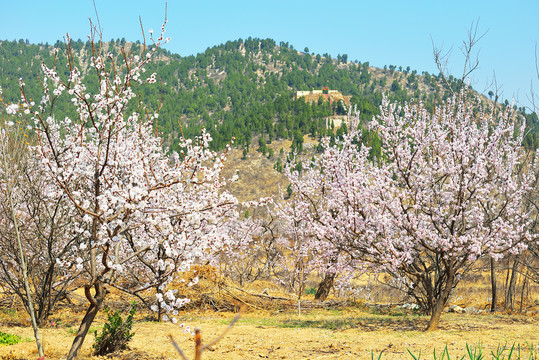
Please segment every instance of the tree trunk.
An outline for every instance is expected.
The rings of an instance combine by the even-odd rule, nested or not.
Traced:
[[[157,315],[158,319],[157,320],[158,322],[162,322],[163,310],[160,301],[157,301],[157,306],[158,310],[157,311]],[[159,293],[159,286],[158,284],[155,288],[156,294]]]
[[[319,285],[319,286],[315,295],[315,299],[323,301],[326,300],[330,292],[334,282],[336,275],[335,273],[331,274],[326,273],[325,277]]]
[[[90,302],[90,305],[82,321],[76,336],[74,340],[68,355],[67,356],[67,360],[72,360],[76,358],[77,354],[80,349],[89,330],[91,325],[104,301],[106,295],[106,291],[104,288],[102,283],[98,280],[94,286],[96,293],[95,297],[92,297],[90,293],[90,287],[86,287],[85,290],[86,296]]]
[[[519,312],[522,312],[524,308],[525,294],[526,289],[528,284],[528,270],[527,270],[525,275],[524,278],[521,291],[520,301],[520,305]]]
[[[440,318],[444,308],[449,298],[455,280],[455,276],[452,268],[446,270],[447,274],[447,278],[445,286],[441,292],[439,296],[435,301],[434,307],[432,309],[431,317],[426,331],[437,330]]]
[[[301,260],[300,263],[299,285],[298,294],[298,317],[302,316],[301,315],[301,300],[302,294],[304,290],[305,281],[304,264],[303,260]]]
[[[52,289],[52,285],[54,274],[54,263],[49,265],[49,266],[45,274],[43,282],[41,286],[40,293],[37,293],[38,297],[37,302],[37,311],[36,309],[37,317],[36,321],[39,327],[45,324],[46,321],[52,311],[53,304],[56,304],[57,296],[54,302],[52,300],[53,296]]]
[[[511,275],[509,283],[507,289],[505,301],[505,308],[511,310],[513,310],[514,306],[513,300],[514,300],[516,282],[517,278],[519,261],[519,256],[515,257],[513,265],[511,271]]]
[[[492,301],[490,310],[491,312],[495,312],[496,311],[497,301],[497,287],[496,280],[495,265],[495,261],[492,257],[490,260],[491,284],[491,295]]]

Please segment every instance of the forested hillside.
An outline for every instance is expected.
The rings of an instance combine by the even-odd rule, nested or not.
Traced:
[[[265,145],[276,139],[289,139],[293,141],[292,148],[301,150],[304,135],[309,134],[316,138],[332,133],[331,123],[326,121],[327,116],[345,114],[345,110],[340,102],[328,102],[321,96],[318,101],[307,102],[302,98],[295,99],[295,92],[326,88],[341,92],[345,96],[349,96],[352,106],[357,106],[363,121],[369,121],[377,112],[384,93],[393,101],[402,102],[413,99],[423,101],[430,110],[450,95],[450,90],[440,76],[392,65],[386,66],[382,69],[371,67],[368,62],[350,61],[347,55],[339,55],[334,59],[328,54],[311,54],[307,48],[300,52],[284,41],[278,44],[272,39],[247,38],[228,42],[208,49],[203,53],[184,57],[159,48],[155,61],[147,70],[157,73],[158,82],[139,89],[142,100],[156,109],[161,106],[157,128],[171,148],[177,150],[179,133],[191,137],[199,133],[202,126],[206,127],[214,139],[211,145],[215,150],[221,150],[234,136],[236,145],[248,149],[253,146],[266,152]],[[29,44],[26,40],[0,42],[0,84],[5,104],[18,100],[19,94],[19,78],[24,81],[26,90],[30,97],[38,97],[42,90],[38,76],[41,62],[69,73],[65,53],[65,44],[59,41],[55,44]],[[101,44],[120,63],[122,50],[140,54],[143,46],[140,42],[132,43],[123,39]],[[88,70],[90,43],[79,40],[70,44],[83,71]],[[530,130],[525,140],[527,147],[537,148],[539,127],[537,115],[526,116]],[[56,104],[56,113],[67,112],[66,99],[60,98]],[[365,131],[365,140],[376,149],[381,144]],[[85,82],[97,89],[97,80],[88,75]],[[449,76],[450,86],[457,90],[459,82]],[[259,140],[252,145],[255,136]]]

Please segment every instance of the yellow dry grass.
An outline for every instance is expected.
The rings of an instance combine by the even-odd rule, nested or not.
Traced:
[[[451,356],[463,355],[467,344],[477,345],[482,344],[485,353],[495,349],[499,344],[526,343],[537,345],[539,341],[539,325],[536,317],[508,315],[471,315],[443,314],[440,330],[426,333],[421,330],[426,326],[427,318],[409,313],[391,312],[385,315],[375,314],[365,308],[348,308],[336,310],[316,310],[304,312],[300,318],[292,311],[281,313],[259,312],[246,314],[225,338],[204,355],[203,359],[360,359],[370,359],[372,350],[376,356],[383,351],[382,360],[410,359],[407,348],[417,355],[421,350],[422,358],[431,359],[435,348],[439,354],[447,344]],[[135,335],[129,350],[116,355],[116,359],[160,359],[179,358],[167,338],[168,334],[172,335],[191,359],[193,354],[193,336],[185,333],[178,325],[143,321],[141,317],[134,327]],[[202,328],[203,339],[208,340],[223,332],[234,313],[202,313],[197,315],[184,314],[179,321],[193,327]],[[72,328],[60,326],[41,329],[47,359],[59,359],[66,354],[73,339]],[[37,359],[34,342],[23,342],[15,345],[0,347],[0,359]],[[32,337],[31,327],[11,326],[0,325],[0,331],[21,335],[24,339]],[[80,359],[99,359],[90,355],[94,335],[89,335],[80,354]],[[102,318],[96,322],[96,329],[104,323]]]
[[[249,284],[243,290],[219,276],[215,269],[209,266],[200,266],[185,274],[186,281],[195,276],[201,277],[197,287],[187,287],[182,283],[175,284],[181,293],[194,300],[180,315],[178,323],[183,323],[193,328],[202,328],[203,339],[209,341],[223,332],[235,313],[204,311],[215,308],[202,300],[211,298],[216,308],[229,309],[238,308],[243,303],[251,304],[251,308],[225,338],[204,355],[203,359],[371,359],[371,350],[376,359],[382,351],[382,360],[412,359],[407,351],[422,355],[421,359],[433,359],[433,351],[440,355],[446,345],[453,359],[463,356],[467,344],[474,346],[482,345],[484,353],[488,354],[500,345],[517,343],[525,347],[531,343],[539,354],[539,328],[538,285],[532,284],[526,292],[526,301],[523,314],[495,313],[482,312],[477,314],[442,314],[440,330],[427,333],[422,331],[427,325],[428,317],[395,307],[358,305],[325,309],[303,308],[301,317],[296,314],[295,301],[272,300],[257,296],[267,290],[271,296],[295,298],[269,281],[260,281]],[[130,349],[107,359],[168,359],[179,358],[166,337],[171,333],[191,359],[193,352],[193,336],[184,332],[179,325],[149,321],[156,316],[141,309],[137,315],[134,328],[135,336],[130,345]],[[49,318],[49,323],[40,331],[48,360],[65,358],[84,313],[87,304],[79,288],[72,297],[73,305],[64,305]],[[0,309],[0,331],[21,336],[26,342],[8,346],[0,346],[0,359],[13,360],[38,359],[28,316],[16,302],[12,307]],[[464,278],[449,302],[463,307],[472,306],[479,310],[488,309],[489,283],[488,273],[477,271]],[[112,288],[106,304],[114,309],[124,309],[132,299]],[[402,295],[392,296],[387,287],[374,285],[378,303],[395,303]],[[92,355],[93,332],[88,335],[80,354],[80,359],[100,359]],[[101,311],[91,329],[101,331],[106,315]],[[357,287],[374,281],[365,276],[357,279]],[[310,295],[305,295],[305,305],[316,304]],[[333,307],[341,304],[331,295]],[[519,308],[518,300],[515,309]]]

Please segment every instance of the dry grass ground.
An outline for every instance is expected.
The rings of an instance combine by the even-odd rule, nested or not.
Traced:
[[[492,314],[484,310],[489,308],[489,274],[480,267],[460,282],[449,304],[475,308],[481,312],[473,314],[442,314],[440,330],[427,333],[423,331],[429,318],[396,306],[366,305],[370,303],[384,304],[402,302],[402,295],[365,277],[357,279],[357,287],[372,283],[369,300],[359,297],[343,306],[342,298],[353,299],[352,295],[342,294],[341,300],[332,297],[326,304],[326,308],[316,308],[320,303],[313,300],[313,295],[305,295],[302,315],[298,316],[295,307],[296,302],[282,298],[294,299],[294,295],[286,293],[283,289],[267,281],[257,281],[240,290],[235,283],[221,279],[212,267],[196,267],[200,281],[196,287],[179,289],[181,293],[194,300],[179,317],[179,322],[202,330],[203,339],[208,341],[222,333],[234,316],[233,312],[217,312],[209,309],[233,309],[246,302],[251,307],[224,339],[204,355],[203,360],[278,359],[371,359],[371,350],[376,360],[382,351],[382,360],[412,359],[407,350],[417,355],[421,352],[421,359],[434,359],[433,350],[439,355],[447,345],[452,359],[463,356],[467,344],[482,347],[490,360],[490,352],[500,345],[517,343],[524,347],[530,343],[539,354],[539,288],[535,283],[525,288],[525,301],[522,314],[512,314],[506,311]],[[185,333],[179,325],[151,321],[155,314],[139,310],[134,328],[135,335],[128,350],[105,359],[140,360],[179,359],[167,337],[170,333],[189,356],[193,355],[193,336]],[[63,359],[68,351],[87,305],[80,289],[71,294],[72,304],[64,303],[49,319],[49,323],[40,331],[48,359]],[[0,347],[0,359],[13,360],[38,359],[28,316],[16,301],[10,305],[3,301],[4,307],[0,308],[0,331],[21,336],[25,341],[18,344]],[[132,299],[112,289],[106,305],[114,309],[126,309]],[[93,332],[88,335],[80,355],[80,359],[100,359],[92,356]],[[105,321],[105,314],[101,311],[91,329],[100,331]],[[503,271],[500,271],[500,297],[504,292]],[[271,300],[260,295],[265,291],[281,300]],[[522,294],[522,287],[517,285],[517,293]],[[518,300],[514,306],[517,311],[520,307]],[[186,273],[188,279],[196,274]]]
[[[260,311],[245,314],[225,338],[204,355],[204,359],[360,359],[371,359],[371,349],[376,356],[383,351],[382,360],[410,359],[407,348],[417,355],[421,351],[423,359],[432,359],[433,349],[440,353],[446,344],[452,356],[463,355],[467,344],[475,345],[482,344],[485,353],[496,349],[499,344],[539,344],[539,319],[534,316],[487,314],[472,315],[464,314],[443,314],[440,330],[427,333],[422,331],[428,321],[426,317],[395,309],[382,314],[365,307],[349,307],[344,309],[303,311],[301,318],[292,310],[276,313]],[[193,355],[193,336],[185,333],[178,325],[145,321],[141,315],[134,327],[135,336],[128,350],[116,355],[116,359],[172,359],[179,358],[166,338],[171,333],[189,357]],[[65,320],[41,330],[47,359],[61,359],[66,353],[73,339],[76,320],[82,315],[65,313],[59,316]],[[207,313],[185,314],[179,320],[192,327],[202,328],[203,339],[210,340],[225,330],[234,313]],[[34,343],[29,341],[0,348],[0,359],[37,359]],[[13,325],[25,321],[20,314],[10,315],[2,314],[0,331],[17,334],[29,340],[33,337],[30,326]],[[87,338],[79,359],[99,359],[91,355],[92,334]],[[100,329],[104,319],[100,318],[96,323],[95,329]]]
[[[371,350],[376,357],[382,352],[382,360],[412,359],[407,349],[417,355],[421,352],[421,359],[433,359],[433,350],[440,354],[446,345],[453,359],[463,356],[467,344],[474,346],[482,345],[485,353],[489,354],[500,345],[517,343],[525,347],[530,343],[539,354],[539,288],[535,284],[528,286],[522,314],[480,312],[475,314],[442,314],[440,330],[427,333],[423,332],[429,318],[394,306],[365,305],[365,299],[356,298],[355,306],[351,301],[343,308],[344,302],[334,298],[325,303],[327,308],[315,308],[319,303],[312,300],[313,295],[304,295],[305,305],[301,317],[297,315],[294,301],[272,300],[255,295],[265,290],[279,298],[295,298],[272,283],[260,281],[247,285],[246,290],[237,289],[235,284],[220,280],[210,268],[196,268],[201,279],[197,287],[190,288],[192,292],[184,294],[194,300],[180,316],[179,323],[202,329],[203,339],[209,341],[225,330],[235,313],[200,309],[232,309],[246,302],[252,306],[224,339],[206,353],[203,359],[371,359]],[[146,359],[179,359],[167,337],[170,333],[190,357],[193,353],[193,336],[185,333],[179,325],[150,321],[156,315],[139,310],[134,328],[135,335],[128,350],[112,358],[125,360]],[[49,323],[40,331],[48,359],[63,359],[68,350],[87,305],[80,289],[71,295],[72,304],[65,303],[49,319]],[[19,360],[25,359],[36,360],[37,356],[28,317],[16,302],[0,309],[0,331],[21,336],[25,341],[18,344],[0,347],[0,359]],[[487,273],[479,270],[464,278],[449,303],[480,310],[488,309],[489,278]],[[370,301],[376,303],[394,303],[402,301],[402,294],[389,291],[387,287],[373,283]],[[126,309],[131,299],[113,290],[106,304],[113,309]],[[92,355],[91,348],[94,338],[93,332],[87,337],[79,359],[99,359]],[[91,329],[100,331],[105,321],[105,313],[101,312]],[[358,279],[358,286],[369,283],[367,278]],[[517,301],[516,310],[521,306]]]

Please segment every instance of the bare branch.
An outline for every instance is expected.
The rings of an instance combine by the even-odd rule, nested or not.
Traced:
[[[440,73],[445,84],[453,94],[454,94],[449,82],[446,77],[448,59],[452,49],[451,47],[444,55],[442,47],[437,48],[431,35],[431,41],[433,49],[433,56],[437,67]]]
[[[175,341],[171,334],[168,335],[170,341],[175,348],[178,353],[182,358],[184,360],[188,360],[188,359],[183,352],[179,346]]]
[[[95,12],[98,25],[96,29],[96,30],[101,40],[102,36],[102,27],[101,27],[98,13],[96,5],[95,0],[93,0],[94,10]]]
[[[478,33],[479,20],[478,18],[477,22],[473,22],[467,32],[467,39],[463,41],[463,43],[460,49],[465,58],[463,68],[462,77],[458,80],[462,81],[460,87],[464,84],[469,75],[479,67],[478,52],[475,57],[476,58],[472,62],[472,57],[473,51],[477,44],[486,34],[488,30],[482,33]],[[453,96],[459,91],[454,91],[451,85],[447,78],[448,67],[447,66],[451,49],[444,54],[442,49],[435,46],[434,41],[431,35],[431,40],[433,48],[433,55],[435,62],[445,84]]]
[[[226,334],[235,324],[239,319],[244,311],[245,311],[246,307],[247,306],[243,305],[235,317],[231,322],[225,331],[219,336],[213,340],[208,344],[203,346],[200,351],[203,351],[214,345],[223,338]]]
[[[223,333],[206,345],[202,345],[202,341],[201,336],[200,329],[195,329],[195,360],[200,360],[203,352],[218,342],[223,339],[226,334],[235,324],[241,316],[245,310],[247,306],[243,305],[237,314]],[[168,337],[174,347],[183,360],[188,360],[188,359],[183,352],[170,333]]]
[[[471,63],[472,50],[477,43],[485,36],[488,31],[487,30],[481,34],[478,34],[479,18],[476,23],[472,22],[470,28],[467,32],[467,40],[463,41],[463,44],[461,48],[461,51],[465,57],[465,60],[463,68],[463,74],[461,80],[464,82],[470,73],[477,69],[479,65],[479,59],[478,61],[479,51],[476,56],[475,60]]]

